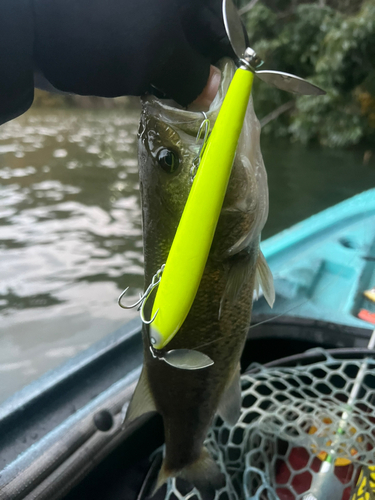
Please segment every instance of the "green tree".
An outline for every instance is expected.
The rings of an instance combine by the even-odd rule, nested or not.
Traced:
[[[295,140],[305,143],[317,141],[324,145],[335,147],[349,146],[367,140],[375,140],[375,0],[320,0],[314,3],[292,0],[262,0],[243,16],[250,37],[251,45],[266,62],[264,68],[286,71],[308,79],[325,89],[327,93],[324,97],[294,97],[257,81],[254,90],[255,106],[259,117],[265,117],[264,133],[276,136],[289,136]],[[269,120],[278,114],[274,110],[287,111],[274,120]]]

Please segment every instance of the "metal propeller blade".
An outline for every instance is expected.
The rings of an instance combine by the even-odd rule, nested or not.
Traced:
[[[226,31],[228,37],[235,53],[240,60],[243,56],[244,52],[246,48],[246,42],[240,17],[232,1],[233,0],[223,0],[223,18]]]
[[[164,354],[162,358],[166,363],[176,368],[187,370],[197,370],[205,368],[210,366],[214,364],[213,360],[208,356],[198,351],[187,349],[174,349],[176,350],[171,350]]]
[[[278,71],[268,70],[262,70],[260,71],[255,71],[255,73],[261,80],[282,90],[296,94],[305,95],[323,95],[327,93],[324,90],[313,84],[297,76],[287,73]]]
[[[251,48],[247,48],[241,20],[232,0],[223,0],[223,16],[225,28],[233,49],[238,58],[246,63],[246,66],[251,69],[255,75],[265,82],[282,90],[296,94],[305,95],[324,95],[326,92],[320,88],[297,76],[279,71],[267,70],[257,71],[256,68],[259,67],[259,59],[255,52]],[[254,65],[245,57],[245,51],[251,52],[251,60],[255,63]]]

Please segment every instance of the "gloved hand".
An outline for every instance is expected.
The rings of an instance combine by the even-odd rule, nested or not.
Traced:
[[[3,68],[0,55],[0,73],[8,72],[5,90],[11,93],[6,100],[0,80],[0,123],[24,112],[32,102],[32,83],[34,70],[39,71],[57,89],[71,93],[109,97],[124,95],[141,95],[148,91],[151,85],[185,106],[195,100],[206,86],[210,72],[210,65],[225,55],[234,57],[222,20],[222,0],[2,0],[0,7],[0,33],[0,53],[7,53],[7,60],[13,59],[14,64],[6,64]],[[6,21],[12,17],[12,24]]]

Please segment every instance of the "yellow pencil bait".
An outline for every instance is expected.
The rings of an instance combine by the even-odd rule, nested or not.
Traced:
[[[252,87],[254,75],[247,69],[239,68],[233,78],[211,134],[208,140],[171,248],[156,295],[152,311],[152,318],[157,311],[155,319],[150,326],[150,339],[154,349],[161,349],[167,345],[181,327],[192,305],[198,289],[209,253],[225,195]]]

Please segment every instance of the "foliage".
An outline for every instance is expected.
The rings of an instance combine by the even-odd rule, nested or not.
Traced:
[[[375,0],[337,2],[320,0],[315,3],[302,3],[295,0],[264,0],[258,3],[243,17],[249,34],[252,46],[267,63],[264,68],[286,71],[308,79],[325,89],[327,93],[324,97],[298,97],[292,110],[267,124],[263,129],[266,134],[279,135],[290,135],[293,139],[306,143],[314,141],[333,147],[349,146],[367,140],[375,140]],[[254,90],[256,112],[261,118],[291,99],[291,95],[258,82]]]

